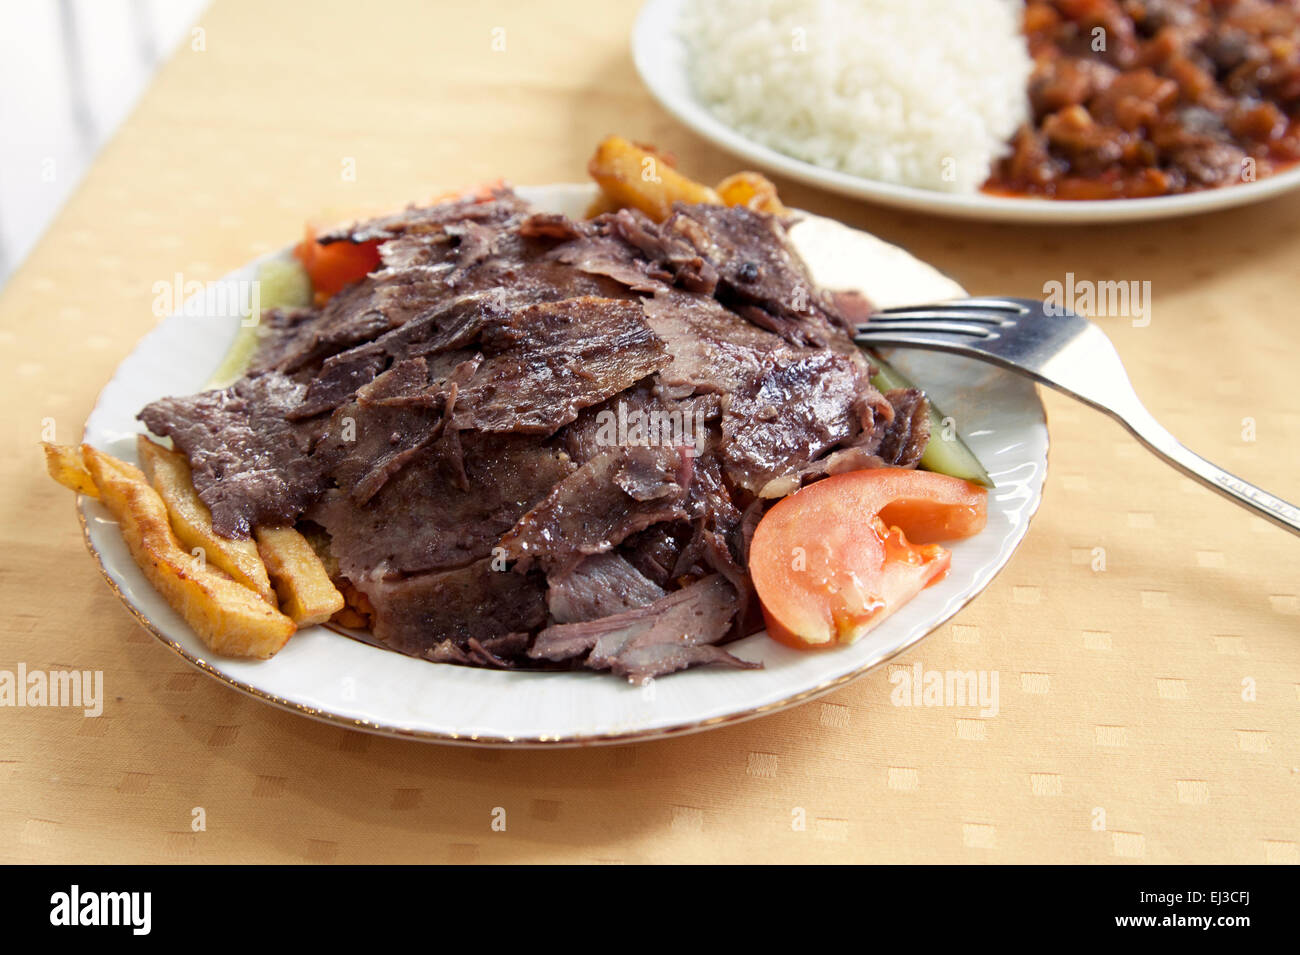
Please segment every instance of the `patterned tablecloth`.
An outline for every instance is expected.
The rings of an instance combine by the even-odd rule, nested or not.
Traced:
[[[98,719],[67,709],[0,708],[0,857],[6,861],[661,861],[1300,862],[1300,540],[1243,512],[1154,459],[1108,418],[1045,393],[1053,445],[1044,503],[1021,549],[985,594],[906,655],[832,695],[785,713],[699,735],[637,745],[565,751],[470,750],[369,737],[278,711],[207,680],[144,632],[112,594],[84,550],[70,495],[44,477],[37,441],[76,439],[101,384],[152,323],[155,282],[213,278],[297,236],[306,216],[407,200],[499,175],[521,184],[579,180],[595,141],[613,131],[672,149],[686,171],[715,182],[737,163],[680,128],[643,91],[630,64],[628,36],[635,5],[587,2],[445,5],[412,2],[267,4],[219,0],[157,80],[27,263],[0,295],[6,456],[0,464],[1,580],[7,606],[0,669],[102,669],[106,701]],[[1150,282],[1149,319],[1102,317],[1153,412],[1194,449],[1284,497],[1300,498],[1300,328],[1295,321],[1300,254],[1300,194],[1232,212],[1161,223],[1063,230],[959,223],[883,210],[781,182],[786,201],[877,232],[939,266],[975,292],[1038,296],[1051,280]],[[996,671],[1001,701],[995,718],[967,708],[892,706],[891,669]]]

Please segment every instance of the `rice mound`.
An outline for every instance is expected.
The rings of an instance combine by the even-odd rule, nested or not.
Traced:
[[[783,153],[817,165],[874,180],[954,193],[974,193],[989,176],[994,162],[1009,151],[1009,139],[1029,117],[1027,86],[1032,64],[1022,30],[1022,0],[701,0],[686,8],[678,30],[688,51],[688,70],[697,96],[723,122],[743,135]]]

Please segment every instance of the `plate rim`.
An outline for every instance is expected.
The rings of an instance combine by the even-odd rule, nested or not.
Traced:
[[[920,643],[981,595],[1007,566],[1022,543],[1040,507],[1050,466],[1051,437],[1040,389],[1035,386],[1030,389],[1042,434],[1042,473],[998,565],[964,600],[943,612],[905,644],[877,652],[859,666],[778,699],[728,713],[656,727],[595,733],[508,735],[493,733],[456,733],[344,715],[281,696],[234,676],[188,649],[168,635],[133,602],[114,577],[90,532],[89,498],[79,493],[74,498],[83,541],[113,593],[142,627],[196,669],[238,691],[276,708],[332,725],[392,738],[466,746],[548,749],[623,744],[686,735],[765,716],[805,703],[850,683]],[[131,359],[152,331],[135,341],[98,394],[83,431],[83,441],[108,389],[115,383],[123,365]],[[247,269],[260,262],[283,256],[289,247],[253,258],[232,270],[231,275]],[[574,183],[556,183],[549,186],[572,187]]]
[[[652,43],[675,43],[671,31],[685,0],[646,0],[637,16],[631,36],[632,60],[639,79],[659,106],[679,122],[715,146],[756,165],[813,187],[894,208],[952,218],[1033,225],[1093,225],[1175,218],[1250,205],[1300,187],[1300,162],[1254,182],[1167,196],[1132,199],[1076,200],[949,193],[874,180],[827,168],[788,155],[750,139],[722,122],[705,106],[692,97],[680,98],[662,79],[673,65],[657,68],[649,62]]]

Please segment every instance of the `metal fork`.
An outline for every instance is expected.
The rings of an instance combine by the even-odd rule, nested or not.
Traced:
[[[988,362],[1021,374],[1071,396],[1115,418],[1150,450],[1184,473],[1279,526],[1300,535],[1300,509],[1192,453],[1163,428],[1140,402],[1113,344],[1097,325],[1073,312],[1028,299],[1002,298],[972,298],[929,305],[886,309],[873,314],[868,322],[856,326],[855,341],[864,346],[895,346],[942,351]]]

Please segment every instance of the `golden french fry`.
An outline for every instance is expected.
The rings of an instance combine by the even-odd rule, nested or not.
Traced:
[[[372,629],[374,609],[368,598],[349,581],[341,579],[338,585],[344,597],[345,606],[331,618],[333,622],[348,628],[362,630]]]
[[[729,206],[744,206],[753,210],[782,216],[789,210],[781,203],[774,184],[760,173],[749,171],[742,171],[726,178],[717,186],[717,191],[723,203]]]
[[[333,622],[348,629],[361,630],[369,629],[372,625],[370,618],[349,606],[345,606],[331,618]]]
[[[214,652],[232,656],[268,658],[281,649],[296,629],[293,621],[268,604],[256,593],[185,551],[172,530],[166,505],[138,468],[84,444],[80,451],[103,503],[118,521],[125,544],[148,580]]]
[[[623,207],[615,201],[609,195],[600,190],[585,212],[585,218],[590,219],[602,214],[614,212]]]
[[[98,491],[85,465],[78,447],[42,442],[48,472],[54,480],[72,490],[93,497],[98,497]]]
[[[332,583],[324,565],[309,541],[293,527],[256,527],[254,532],[259,550],[280,597],[282,610],[301,627],[325,622],[345,606],[344,596]]]
[[[193,485],[190,466],[185,456],[179,452],[161,446],[144,435],[138,437],[138,450],[145,472],[150,476],[152,485],[166,505],[173,531],[187,549],[201,548],[207,560],[235,580],[254,591],[272,606],[276,607],[276,598],[256,544],[253,540],[233,540],[222,537],[213,530],[210,510],[199,497]]]
[[[669,215],[674,201],[720,204],[720,198],[714,190],[682,175],[662,156],[617,136],[611,136],[600,143],[588,166],[589,173],[612,202],[621,207],[628,206],[639,209],[656,221],[661,221]]]

